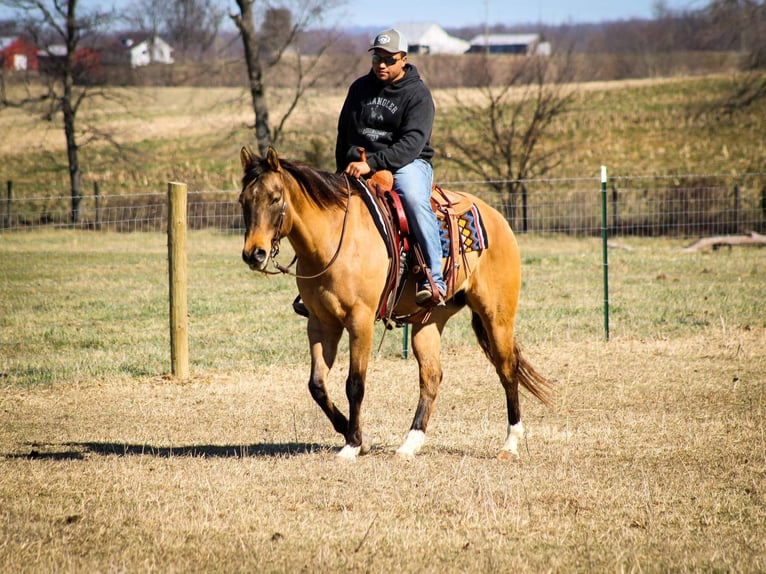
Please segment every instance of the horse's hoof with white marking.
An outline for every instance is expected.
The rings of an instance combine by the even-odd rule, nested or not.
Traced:
[[[521,420],[517,424],[508,426],[508,432],[506,440],[502,448],[498,454],[498,459],[503,460],[519,460],[518,444],[523,437],[525,430]]]
[[[405,450],[400,447],[395,451],[394,455],[397,459],[405,461],[411,461],[415,459],[415,453],[411,452],[412,451]]]
[[[351,462],[355,460],[361,449],[359,446],[355,447],[346,444],[337,455],[338,459],[345,461]]]
[[[410,430],[408,433],[404,443],[396,450],[396,456],[402,459],[412,460],[422,447],[425,441],[425,432],[418,430]]]
[[[501,450],[496,457],[500,460],[507,460],[516,461],[520,459],[518,453],[515,453],[508,450]]]

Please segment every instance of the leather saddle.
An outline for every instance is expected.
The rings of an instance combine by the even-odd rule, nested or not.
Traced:
[[[438,292],[419,246],[412,237],[400,197],[393,188],[393,175],[388,171],[382,169],[365,181],[368,194],[363,195],[381,234],[386,242],[389,258],[387,281],[379,302],[377,318],[383,320],[387,327],[428,320],[432,307],[439,301]],[[478,251],[487,248],[487,242],[478,211],[471,199],[461,193],[444,190],[437,185],[433,185],[431,195],[431,205],[440,224],[442,242],[444,278],[447,286],[446,302],[454,296],[458,263],[461,259],[466,274],[470,273],[466,253],[471,250]],[[435,296],[432,300],[416,313],[404,316],[394,316],[394,309],[404,289],[410,271],[417,282],[428,281]],[[473,231],[473,235],[466,232],[465,218],[473,222],[469,226]],[[477,229],[480,235],[478,242],[475,236]]]

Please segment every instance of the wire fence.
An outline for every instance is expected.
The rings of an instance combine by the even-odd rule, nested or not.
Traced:
[[[32,185],[13,183],[2,203],[0,223],[0,386],[108,376],[150,376],[168,371],[169,359],[167,339],[168,287],[167,253],[168,195],[165,190],[136,194],[89,194],[79,201],[77,223],[72,222],[72,199],[65,194],[44,196]],[[608,184],[608,236],[625,238],[609,256],[611,331],[613,337],[683,336],[719,326],[725,334],[729,328],[766,328],[763,302],[766,298],[766,250],[756,248],[696,257],[681,253],[684,240],[709,235],[766,232],[766,192],[762,175],[714,178],[710,176],[668,181],[655,178],[616,178]],[[522,181],[515,196],[497,194],[489,182],[444,182],[443,188],[474,193],[503,212],[516,230],[522,253],[523,285],[517,325],[522,342],[530,343],[604,338],[601,241],[602,193],[600,181],[595,179]],[[305,359],[305,326],[293,319],[290,304],[297,292],[293,278],[284,276],[255,279],[239,258],[243,226],[237,190],[188,192],[187,207],[189,238],[190,343],[194,370],[240,371],[250,368],[255,345],[260,361],[275,363]],[[454,321],[445,334],[445,347],[473,342],[469,322]],[[390,354],[402,349],[398,336],[390,335],[385,344]],[[289,245],[283,245],[284,264],[290,261]]]
[[[609,182],[608,231],[611,236],[685,237],[765,231],[766,227],[766,174],[745,174],[736,176],[695,175],[669,178],[617,178]],[[36,196],[33,186],[9,182],[2,212],[2,233],[42,227],[105,230],[121,232],[164,231],[167,227],[167,196],[165,192],[129,194],[101,195],[95,185],[93,194],[85,195],[77,202],[76,219],[73,215],[72,199],[69,195]],[[561,233],[577,236],[593,236],[602,233],[600,184],[597,179],[517,181],[512,193],[499,193],[493,190],[493,182],[445,182],[442,187],[475,194],[503,212],[517,233]],[[189,228],[193,230],[211,228],[241,231],[243,224],[235,190],[220,191],[190,191],[188,205]]]

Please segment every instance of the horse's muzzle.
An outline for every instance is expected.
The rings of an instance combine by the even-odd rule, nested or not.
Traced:
[[[253,270],[262,271],[265,269],[268,262],[268,253],[265,249],[257,248],[249,252],[243,248],[242,255],[243,261]]]

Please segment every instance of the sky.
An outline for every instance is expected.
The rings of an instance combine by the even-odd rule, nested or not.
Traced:
[[[346,6],[337,11],[344,27],[355,26],[384,28],[402,22],[434,22],[445,28],[451,28],[485,24],[502,24],[510,26],[539,23],[555,25],[570,23],[594,23],[604,21],[637,18],[653,18],[658,0],[424,0],[350,0]],[[671,11],[696,10],[709,4],[709,0],[661,0],[662,4]]]
[[[696,10],[709,4],[710,0],[453,0],[346,0],[345,4],[332,12],[325,24],[336,24],[345,29],[356,27],[384,29],[399,23],[435,22],[444,28],[500,24],[511,26],[539,23],[553,25],[572,23],[589,23],[636,18],[652,19],[655,15],[655,7],[659,2],[671,11]],[[104,8],[111,6],[123,7],[135,4],[130,0],[82,0],[81,5],[99,4]],[[236,11],[236,3],[232,0],[226,2],[229,11]],[[0,18],[9,16],[9,10],[0,6]]]

